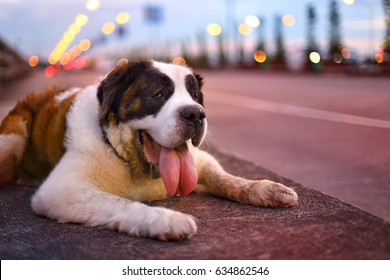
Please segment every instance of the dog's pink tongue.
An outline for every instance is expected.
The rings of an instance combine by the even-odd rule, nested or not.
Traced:
[[[166,188],[167,194],[171,196],[178,194],[182,196],[186,195],[193,191],[198,181],[198,177],[196,169],[194,160],[185,142],[184,144],[174,149],[172,148],[161,147],[159,162],[159,167],[160,173]]]

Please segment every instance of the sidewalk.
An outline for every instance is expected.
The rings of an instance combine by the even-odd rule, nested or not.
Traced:
[[[30,208],[30,198],[36,189],[30,187],[4,186],[0,188],[0,259],[390,259],[390,223],[332,197],[310,189],[290,180],[277,175],[263,168],[215,150],[210,150],[220,161],[226,170],[240,176],[255,179],[266,178],[281,182],[294,188],[299,196],[299,206],[287,209],[279,209],[257,208],[206,195],[198,195],[192,194],[186,197],[174,198],[152,203],[153,206],[161,206],[191,214],[198,219],[198,232],[191,240],[183,242],[163,242],[147,239],[130,237],[123,234],[99,228],[89,228],[76,224],[62,224],[35,215]]]

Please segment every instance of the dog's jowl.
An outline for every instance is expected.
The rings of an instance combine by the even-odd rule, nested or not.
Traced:
[[[228,174],[210,154],[197,148],[205,138],[207,130],[206,113],[203,106],[202,78],[187,67],[150,61],[144,62],[130,62],[123,60],[98,84],[83,88],[53,88],[40,95],[30,95],[18,104],[5,118],[0,127],[0,184],[15,182],[23,184],[35,184],[40,185],[32,200],[32,207],[36,214],[63,222],[73,222],[93,226],[106,226],[132,235],[156,238],[163,240],[178,240],[190,238],[198,231],[195,219],[189,215],[163,208],[146,206],[142,201],[156,200],[175,195],[183,196],[193,192],[205,192],[250,205],[269,207],[288,207],[297,204],[297,194],[291,189],[281,184],[266,180],[248,180]]]

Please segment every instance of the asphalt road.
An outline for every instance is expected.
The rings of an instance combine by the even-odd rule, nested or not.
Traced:
[[[310,187],[343,200],[389,221],[390,217],[390,78],[335,76],[311,76],[284,74],[265,74],[249,72],[204,72],[207,113],[210,125],[210,142],[221,148]]]
[[[350,203],[390,222],[390,79],[382,77],[314,76],[234,71],[203,71],[205,86],[206,113],[209,121],[209,134],[207,142],[226,152],[231,153],[267,168],[281,175]],[[37,72],[27,78],[16,83],[0,87],[0,119],[12,107],[16,99],[23,97],[27,92],[39,91],[50,85],[73,86],[82,86],[98,81],[99,74],[88,72],[80,72],[76,74],[64,74],[47,80],[41,72]]]

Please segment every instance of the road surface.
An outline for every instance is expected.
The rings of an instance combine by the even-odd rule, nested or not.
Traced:
[[[265,74],[250,72],[204,72],[207,114],[210,124],[210,142],[227,151],[231,152],[305,185],[348,202],[385,219],[390,221],[390,81],[389,77],[310,76],[283,74]]]

